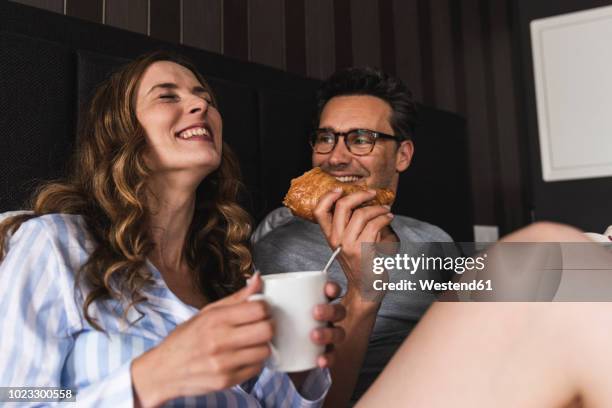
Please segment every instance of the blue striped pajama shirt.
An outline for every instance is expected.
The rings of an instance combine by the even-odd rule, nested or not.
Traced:
[[[159,343],[178,325],[193,316],[199,310],[181,302],[165,284],[159,272],[151,263],[147,264],[156,282],[146,290],[147,301],[129,310],[126,321],[121,318],[125,309],[118,301],[98,301],[89,308],[91,314],[106,333],[94,330],[83,318],[82,311],[85,288],[75,289],[75,272],[87,259],[93,248],[92,242],[88,237],[83,219],[78,215],[52,214],[35,218],[24,223],[10,239],[6,257],[0,265],[0,386],[53,386],[77,389],[77,406],[115,407],[133,407],[133,399],[130,366],[132,360]],[[314,369],[310,374],[298,392],[287,375],[264,368],[258,377],[230,389],[190,398],[180,398],[170,402],[168,406],[236,407],[316,407],[321,405],[331,383],[328,370]],[[65,407],[75,404],[61,403]]]

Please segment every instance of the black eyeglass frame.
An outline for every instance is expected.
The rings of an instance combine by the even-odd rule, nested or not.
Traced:
[[[314,152],[320,154],[328,154],[333,152],[338,143],[339,136],[344,136],[344,142],[347,149],[350,153],[359,156],[364,156],[370,154],[373,150],[377,140],[382,139],[394,140],[399,143],[407,139],[404,138],[368,129],[357,128],[355,129],[351,129],[345,132],[337,132],[329,128],[318,128],[311,132],[309,139],[309,143]],[[347,142],[348,135],[355,132],[365,132],[371,134],[374,138],[374,143],[372,143],[370,150],[366,153],[354,153]],[[317,152],[314,141],[315,138],[319,132],[326,132],[334,135],[334,143],[331,149],[325,153]]]

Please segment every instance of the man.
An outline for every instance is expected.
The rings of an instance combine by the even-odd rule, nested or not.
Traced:
[[[361,244],[371,242],[398,242],[402,243],[451,242],[449,235],[437,227],[405,216],[393,215],[387,206],[361,206],[373,198],[374,194],[371,190],[344,196],[339,192],[329,192],[321,198],[314,213],[319,225],[292,216],[286,208],[277,209],[267,216],[253,235],[255,265],[264,274],[321,269],[335,248],[343,246],[338,261],[330,270],[331,278],[339,282],[345,294],[342,300],[347,309],[347,317],[342,323],[347,335],[346,340],[338,347],[336,364],[332,370],[334,383],[327,400],[330,406],[345,406],[352,393],[354,401],[367,389],[434,299],[434,294],[423,292],[389,292],[377,297],[369,297],[364,294],[364,283],[368,278],[361,270]],[[410,93],[400,80],[370,68],[349,68],[336,73],[323,83],[318,95],[317,128],[311,135],[312,163],[344,183],[365,184],[369,189],[386,188],[396,192],[400,174],[409,167],[414,151],[412,138],[416,117],[416,107]],[[389,281],[397,281],[406,277],[406,272],[389,271]],[[421,245],[419,254],[431,255],[430,247]]]

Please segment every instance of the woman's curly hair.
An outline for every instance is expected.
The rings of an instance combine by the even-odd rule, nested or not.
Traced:
[[[41,215],[54,213],[77,214],[83,217],[90,235],[95,242],[95,248],[76,276],[77,285],[84,283],[90,289],[83,305],[84,317],[94,328],[101,329],[89,313],[89,306],[97,300],[116,299],[128,302],[130,307],[146,300],[143,291],[144,286],[152,282],[152,276],[146,267],[146,261],[154,246],[150,232],[150,213],[146,198],[146,186],[150,171],[145,162],[146,139],[135,113],[135,95],[140,78],[150,65],[158,61],[169,61],[177,63],[192,71],[201,84],[213,95],[208,85],[192,64],[180,57],[164,52],[155,52],[141,57],[124,66],[98,87],[78,133],[76,153],[73,160],[73,167],[68,177],[42,185],[33,196],[30,207],[33,212],[10,217],[0,224],[0,262],[3,258],[7,241],[23,222]],[[194,271],[193,282],[209,301],[218,299],[244,286],[246,276],[252,271],[252,261],[248,239],[251,232],[251,217],[237,203],[237,197],[243,188],[237,159],[228,146],[223,142],[221,163],[218,169],[207,176],[197,188],[195,210],[183,251],[187,264]],[[218,106],[213,96],[213,106]]]

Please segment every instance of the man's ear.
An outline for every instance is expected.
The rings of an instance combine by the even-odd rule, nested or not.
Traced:
[[[406,170],[410,165],[414,152],[414,143],[410,140],[406,140],[401,142],[396,153],[396,171],[400,173]]]

